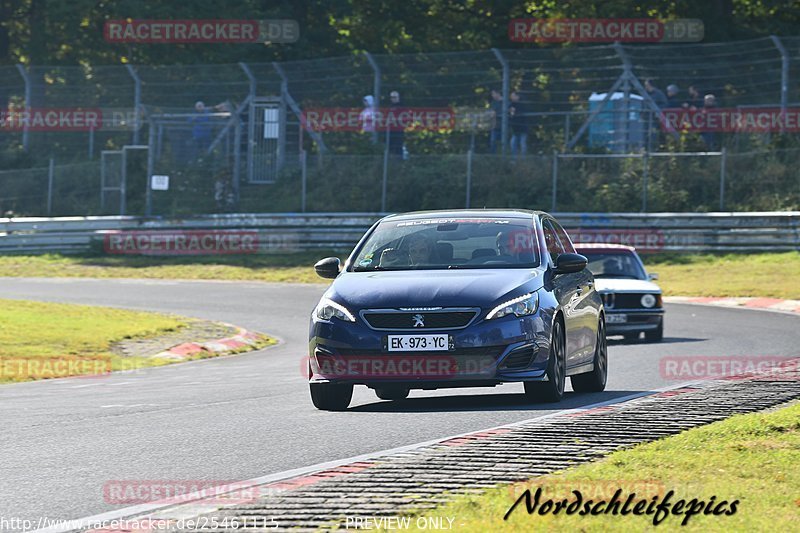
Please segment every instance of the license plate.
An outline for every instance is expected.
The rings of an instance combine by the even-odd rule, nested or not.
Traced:
[[[449,347],[449,336],[446,334],[424,334],[420,335],[388,335],[387,340],[387,348],[389,352],[400,351],[448,351]]]
[[[611,324],[622,323],[627,323],[627,314],[607,314],[606,317],[606,322]]]

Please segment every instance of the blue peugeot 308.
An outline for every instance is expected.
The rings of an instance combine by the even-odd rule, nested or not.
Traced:
[[[334,279],[311,315],[308,369],[311,398],[317,409],[342,411],[350,405],[354,385],[367,385],[383,400],[406,399],[410,389],[493,386],[507,382],[524,382],[525,394],[533,401],[558,402],[563,396],[568,375],[576,392],[593,392],[605,389],[607,373],[607,353],[603,307],[585,257],[576,253],[571,240],[559,223],[547,213],[521,210],[464,210],[421,212],[388,216],[375,223],[359,242],[342,267],[337,257],[323,259],[314,266],[318,276]]]

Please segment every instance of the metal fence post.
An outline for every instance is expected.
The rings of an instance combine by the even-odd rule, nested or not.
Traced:
[[[239,115],[234,108],[235,117],[233,117],[235,129],[234,132],[234,143],[233,152],[234,166],[232,178],[233,184],[233,191],[235,200],[236,208],[239,209],[240,195],[241,169],[241,138],[242,134],[241,129],[241,123]]]
[[[623,92],[623,104],[624,114],[622,118],[622,134],[623,146],[620,151],[624,153],[629,152],[630,140],[630,129],[628,126],[628,122],[630,114],[630,101],[631,85],[629,81],[629,76],[625,75],[622,88]],[[618,56],[622,62],[625,74],[629,74],[632,68],[630,60],[620,42],[615,42],[613,46]],[[614,112],[614,118],[615,128],[618,114]],[[649,129],[647,134],[650,135]]]
[[[789,56],[779,37],[771,34],[770,38],[781,55],[781,110],[785,114],[788,103],[789,73],[790,63]]]
[[[559,153],[555,150],[553,150],[552,175],[552,191],[551,212],[555,213],[556,209],[557,190],[558,172],[558,159]]]
[[[723,147],[721,150],[720,175],[720,198],[719,203],[721,212],[725,210],[725,191],[726,169],[726,148]]]
[[[370,53],[365,51],[364,53],[374,73],[373,86],[373,93],[374,111],[377,115],[380,109],[381,74],[380,68],[378,64]],[[373,141],[375,144],[378,140],[378,133],[377,128],[372,133]]]
[[[467,159],[466,182],[466,195],[465,206],[468,210],[470,208],[471,200],[471,191],[472,173],[473,151],[472,147],[467,153]]]
[[[246,156],[247,176],[247,181],[252,183],[254,176],[254,166],[255,124],[255,101],[257,89],[257,81],[248,65],[244,62],[239,62],[239,66],[243,70],[249,81],[249,98],[250,104],[248,110],[247,152]]]
[[[387,197],[388,169],[389,153],[389,129],[387,123],[386,134],[386,142],[384,148],[383,170],[382,179],[381,202],[381,212],[386,213]]]
[[[52,199],[53,195],[54,175],[54,158],[49,158],[48,178],[47,201],[47,214],[49,217],[52,213]]]
[[[649,161],[649,151],[645,150],[643,157],[642,195],[642,212],[645,213],[647,212],[648,204],[648,195]]]
[[[28,72],[22,64],[17,64],[16,66],[18,71],[23,79],[25,86],[25,109],[27,113],[30,113],[32,94],[31,80]],[[25,121],[23,128],[22,142],[24,151],[28,151],[29,147],[29,132],[28,121]]]
[[[138,145],[140,141],[140,135],[139,130],[141,126],[139,119],[139,115],[141,106],[141,80],[132,65],[126,64],[126,68],[129,74],[132,78],[134,82],[134,112],[136,119],[133,135],[132,144]]]
[[[150,121],[148,140],[148,157],[147,166],[146,189],[145,216],[148,217],[152,216],[152,179],[151,177],[154,171],[154,146],[153,146],[155,137],[154,132],[154,122]]]
[[[507,151],[508,133],[508,117],[509,109],[510,87],[510,79],[509,66],[507,61],[498,48],[492,48],[493,53],[500,63],[503,69],[502,80],[502,93],[503,97],[502,108],[501,126],[502,146],[502,154],[505,155]]]
[[[306,150],[302,150],[301,153],[301,212],[306,212],[307,181],[307,154]]]

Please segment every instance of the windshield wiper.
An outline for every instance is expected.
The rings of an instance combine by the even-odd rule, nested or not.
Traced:
[[[616,278],[637,279],[642,279],[637,276],[628,274],[598,274],[594,276],[597,278]]]

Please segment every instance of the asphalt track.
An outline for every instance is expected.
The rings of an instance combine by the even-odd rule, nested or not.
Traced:
[[[760,311],[668,304],[665,340],[660,345],[611,343],[609,384],[605,393],[578,395],[570,392],[558,406],[527,404],[517,383],[492,389],[413,391],[410,400],[401,404],[380,401],[367,388],[357,388],[351,408],[343,413],[319,412],[311,405],[301,367],[306,348],[309,313],[325,287],[321,285],[173,281],[0,278],[0,297],[91,304],[160,311],[224,321],[278,336],[282,344],[250,354],[93,378],[64,379],[0,386],[0,519],[62,519],[79,518],[125,507],[105,500],[103,486],[113,480],[235,481],[505,424],[678,383],[661,375],[659,361],[672,356],[798,356],[798,316]]]

